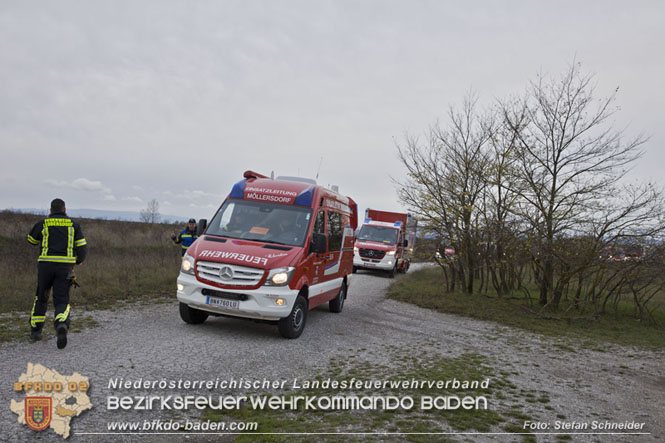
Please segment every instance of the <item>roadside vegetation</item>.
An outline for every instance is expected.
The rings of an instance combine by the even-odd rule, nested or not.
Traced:
[[[613,122],[619,109],[616,100],[617,89],[605,97],[597,95],[594,76],[583,72],[579,63],[574,63],[561,76],[539,76],[527,85],[523,94],[497,101],[481,110],[476,95],[468,94],[460,108],[451,107],[445,122],[434,125],[422,136],[408,136],[398,146],[399,157],[407,172],[405,180],[398,182],[399,198],[419,220],[419,229],[435,239],[436,251],[431,255],[441,270],[430,275],[439,298],[435,305],[456,300],[469,308],[464,310],[490,319],[492,311],[499,315],[511,305],[518,319],[527,316],[554,323],[562,319],[571,324],[622,330],[631,322],[640,326],[664,324],[658,310],[665,292],[665,197],[662,190],[650,183],[627,183],[624,175],[642,155],[641,147],[649,139],[642,135],[630,136]],[[405,300],[421,297],[415,290]],[[420,283],[409,278],[404,283]]]
[[[529,291],[517,291],[499,296],[490,284],[485,293],[465,294],[462,290],[450,291],[442,284],[443,272],[440,267],[431,267],[418,271],[412,271],[392,285],[388,293],[389,298],[414,304],[429,309],[486,320],[536,333],[566,338],[570,344],[604,352],[608,351],[607,344],[611,343],[661,349],[665,347],[665,313],[663,309],[665,302],[665,292],[659,291],[654,295],[651,322],[640,321],[640,315],[633,302],[629,291],[622,293],[614,303],[611,311],[600,312],[595,309],[590,294],[582,293],[579,298],[582,302],[576,300],[577,292],[563,292],[559,310],[555,312],[540,305],[537,299],[529,296]],[[534,277],[524,283],[534,289],[537,284]],[[574,352],[574,347],[567,347],[570,351]]]
[[[173,296],[180,262],[179,245],[174,245],[169,236],[171,232],[182,229],[181,225],[100,220],[94,219],[78,219],[88,243],[88,256],[83,264],[74,268],[80,288],[71,288],[70,295],[73,308],[72,315],[74,319],[83,318],[85,311],[96,309],[112,309],[120,303],[149,300]],[[26,240],[26,236],[34,224],[45,216],[2,211],[0,215],[0,265],[6,272],[0,273],[0,312],[5,319],[1,324],[0,341],[28,335],[27,321],[36,290],[38,246],[32,246]],[[54,309],[50,302],[46,321],[50,321]],[[86,326],[94,323],[86,320]]]

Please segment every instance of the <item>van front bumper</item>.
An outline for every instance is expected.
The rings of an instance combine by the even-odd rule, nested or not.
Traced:
[[[358,268],[375,269],[389,271],[393,269],[397,260],[394,256],[386,254],[382,259],[373,259],[364,257],[360,257],[359,254],[354,254],[353,265]]]
[[[206,284],[197,280],[195,276],[180,272],[177,281],[178,286],[177,300],[193,308],[216,314],[271,321],[275,321],[288,316],[292,309],[299,291],[287,287],[263,286],[256,289],[237,289],[229,290]],[[276,303],[278,298],[284,301],[281,306]],[[223,306],[214,303],[224,299]]]

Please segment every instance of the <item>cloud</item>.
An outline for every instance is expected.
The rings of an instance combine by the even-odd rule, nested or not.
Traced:
[[[62,180],[48,179],[44,181],[45,183],[55,187],[64,188],[68,188],[86,191],[98,192],[111,193],[110,189],[102,184],[102,182],[98,181],[89,180],[85,178],[78,178],[70,182],[64,181]]]
[[[177,198],[190,200],[194,199],[199,200],[212,199],[217,200],[221,199],[219,194],[211,193],[200,190],[186,190],[182,193],[176,194],[175,197]]]
[[[90,180],[86,178],[77,178],[70,182],[64,180],[50,179],[44,180],[44,183],[52,187],[61,188],[72,189],[87,192],[97,192],[103,194],[103,200],[108,201],[115,201],[116,199],[110,188],[106,186],[100,181]]]
[[[134,197],[124,197],[123,196],[122,201],[129,201],[141,203],[144,201],[142,199],[136,196],[132,196]]]

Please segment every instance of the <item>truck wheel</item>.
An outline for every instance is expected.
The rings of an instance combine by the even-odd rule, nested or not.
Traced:
[[[353,266],[352,271],[353,274],[357,273],[358,268],[355,266]]]
[[[388,271],[389,274],[389,278],[394,278],[397,271],[397,264],[395,264],[395,266],[391,269],[393,270]]]
[[[280,333],[284,338],[293,339],[298,338],[302,333],[304,329],[306,321],[308,308],[307,302],[303,296],[297,296],[294,306],[290,314],[286,317],[279,320],[278,327]]]
[[[329,302],[329,310],[334,313],[338,313],[342,312],[343,307],[345,300],[347,292],[347,287],[345,281],[343,281],[339,292],[336,298]]]
[[[201,324],[207,319],[208,315],[206,312],[198,309],[192,308],[186,304],[181,302],[179,308],[180,315],[182,320],[189,324]]]

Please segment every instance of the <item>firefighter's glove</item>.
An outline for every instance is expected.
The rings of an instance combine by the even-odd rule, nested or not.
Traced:
[[[73,287],[75,288],[80,287],[80,285],[77,281],[75,274],[72,272],[71,272],[67,275],[67,279],[69,282],[69,287]]]

